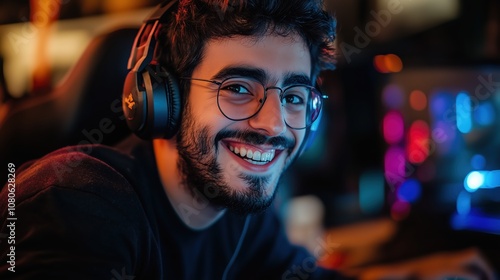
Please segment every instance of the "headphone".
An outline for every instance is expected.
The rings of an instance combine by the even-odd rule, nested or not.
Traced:
[[[157,40],[157,34],[160,26],[170,14],[169,10],[179,1],[175,0],[170,2],[165,2],[159,5],[157,9],[148,17],[144,21],[135,39],[128,62],[127,67],[129,71],[125,79],[122,100],[122,105],[127,124],[131,131],[143,139],[164,138],[168,139],[174,136],[178,129],[180,123],[181,109],[181,96],[177,80],[167,69],[157,63],[154,56]]]
[[[131,131],[143,139],[163,138],[170,139],[175,135],[180,125],[181,111],[181,95],[176,77],[156,62],[154,57],[157,40],[157,35],[161,22],[165,22],[166,18],[172,14],[168,11],[173,10],[178,0],[164,2],[148,17],[144,21],[135,39],[127,65],[129,71],[125,80],[122,99],[122,105],[127,124]],[[305,139],[299,150],[299,155],[313,144],[318,129],[322,112],[310,127],[306,128]]]

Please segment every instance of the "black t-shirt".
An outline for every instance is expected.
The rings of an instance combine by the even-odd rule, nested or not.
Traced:
[[[181,221],[172,207],[159,180],[151,143],[132,138],[127,145],[123,145],[121,150],[100,145],[77,146],[64,148],[17,169],[15,187],[4,186],[0,194],[1,229],[0,234],[0,279],[207,279],[221,279],[226,270],[227,279],[336,279],[336,272],[322,270],[314,264],[314,259],[302,248],[290,244],[272,207],[263,213],[244,217],[228,213],[208,228],[203,230],[192,230]],[[196,215],[197,211],[204,211],[201,202],[198,209],[186,208],[186,215]]]

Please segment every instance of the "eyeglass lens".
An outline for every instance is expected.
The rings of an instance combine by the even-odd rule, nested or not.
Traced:
[[[262,107],[267,97],[266,95],[269,94],[261,83],[255,80],[247,78],[230,78],[223,81],[219,87],[217,99],[218,105],[222,113],[231,120],[240,120],[247,119],[257,114]],[[301,129],[307,127],[318,117],[322,105],[321,95],[312,87],[304,85],[293,85],[282,90],[274,87],[271,89],[278,89],[285,121],[290,128]]]

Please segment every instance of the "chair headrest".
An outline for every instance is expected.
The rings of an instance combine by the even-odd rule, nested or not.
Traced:
[[[128,59],[138,28],[133,28],[123,28],[104,33],[93,38],[77,62],[53,91],[46,95],[32,98],[5,106],[8,111],[0,126],[0,150],[2,165],[6,166],[3,161],[14,162],[18,165],[28,160],[40,157],[51,151],[64,146],[82,143],[96,143],[112,145],[120,141],[131,133],[125,123],[121,106],[121,99],[123,84],[128,71],[127,66]]]

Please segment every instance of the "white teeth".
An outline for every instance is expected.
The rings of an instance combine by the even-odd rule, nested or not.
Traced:
[[[229,145],[229,150],[236,154],[245,159],[251,160],[255,163],[262,164],[269,162],[273,160],[275,155],[275,150],[267,151],[268,152],[253,151],[244,147],[239,147],[241,148],[230,146]]]
[[[253,155],[252,159],[256,161],[261,161],[261,152],[257,151],[253,153]]]
[[[268,158],[270,157],[270,153],[264,153],[261,155],[261,159],[259,160],[264,161],[269,161]]]

